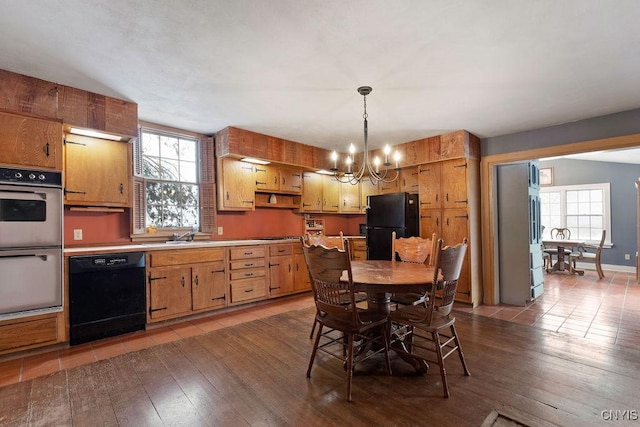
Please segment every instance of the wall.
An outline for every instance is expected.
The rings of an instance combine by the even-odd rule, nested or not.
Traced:
[[[65,247],[95,244],[103,245],[114,244],[126,244],[131,242],[130,235],[130,215],[128,209],[123,213],[81,212],[70,211],[67,207],[64,212],[64,243]],[[75,241],[73,238],[74,229],[83,229],[83,241]]]
[[[635,265],[637,215],[635,182],[640,175],[640,165],[580,160],[562,159],[540,161],[540,167],[553,167],[554,186],[600,183],[610,183],[611,227],[610,236],[613,247],[602,249],[602,264],[633,266]],[[630,254],[630,260],[624,260],[624,254]]]

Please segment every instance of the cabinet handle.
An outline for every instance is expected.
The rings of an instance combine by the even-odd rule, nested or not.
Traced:
[[[159,280],[167,279],[167,276],[155,277],[153,277],[149,276],[148,280],[150,284],[152,281]]]
[[[245,293],[249,293],[253,292],[253,288],[248,289],[244,290]]]
[[[253,255],[253,252],[244,252],[243,254],[246,256]]]
[[[299,265],[296,261],[296,271],[299,271]]]
[[[291,264],[289,263],[288,267],[288,271],[291,272]]]
[[[269,268],[273,267],[274,266],[278,266],[281,264],[277,263],[278,264],[274,263],[275,264],[270,263],[269,264]]]
[[[253,276],[253,273],[245,273],[244,275],[245,277],[249,277]]]
[[[255,167],[255,172],[266,172],[266,169],[261,169],[257,167]]]
[[[225,268],[218,270],[212,270],[211,273],[223,273],[225,272]]]
[[[184,289],[185,286],[185,280],[184,275],[181,279],[181,284]]]
[[[230,196],[229,197],[229,193],[227,190],[226,195],[226,200],[229,200]]]
[[[169,308],[165,306],[165,307],[158,308],[156,309],[152,309],[150,306],[149,311],[149,312],[150,317],[153,312],[155,312],[165,310],[166,310]]]
[[[222,295],[224,296],[219,297],[215,297],[211,299],[212,301],[221,300],[226,300],[226,294]]]
[[[427,202],[421,201],[419,202],[421,206],[422,205],[431,204],[431,202]]]
[[[465,162],[464,164],[452,166],[455,168],[467,168],[467,163]]]
[[[196,275],[194,281],[196,286],[198,286],[199,282],[198,277],[198,275]]]
[[[266,185],[266,182],[255,181],[255,184],[258,185]]]
[[[301,188],[301,186],[299,185],[295,185],[297,186],[292,186],[292,188],[302,189]]]
[[[278,252],[281,253],[286,252],[286,250],[284,249],[279,249]]]
[[[436,226],[439,226],[439,219],[440,218],[436,217]]]
[[[245,263],[244,266],[246,267],[250,267],[254,266],[254,263]]]
[[[461,203],[466,204],[468,203],[468,199],[463,199],[465,200],[457,200],[453,202],[455,203]]]
[[[468,219],[468,214],[464,214],[466,215],[461,215],[453,216],[456,218],[464,218]]]
[[[313,206],[311,204],[303,203],[303,207]]]
[[[45,151],[46,157],[49,157],[50,155],[49,146],[50,146],[49,142],[46,142],[45,147]]]
[[[269,289],[270,291],[273,290],[280,289],[280,287],[271,287],[270,285]]]
[[[120,195],[121,194],[125,193],[124,192],[124,188],[123,183],[120,183],[119,188]]]
[[[64,190],[64,194],[87,194],[86,191],[81,191],[69,190],[65,188]]]

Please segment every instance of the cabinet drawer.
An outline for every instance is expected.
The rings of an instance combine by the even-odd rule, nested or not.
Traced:
[[[290,245],[279,245],[277,246],[270,246],[269,250],[270,256],[292,255],[292,246]]]
[[[354,239],[349,241],[352,250],[355,250],[366,251],[366,240],[364,239]]]
[[[51,344],[56,342],[58,333],[58,327],[57,316],[51,318],[47,318],[35,320],[18,322],[0,326],[0,354],[23,347],[27,347],[37,345]]]
[[[230,263],[230,269],[233,270],[248,269],[246,268],[265,267],[265,262],[264,257],[260,259],[249,259],[242,261],[234,261]]]
[[[250,269],[231,271],[230,276],[230,280],[235,280],[256,277],[265,277],[265,268],[256,268],[254,269]]]
[[[224,259],[224,248],[204,248],[202,249],[180,249],[169,251],[160,251],[148,253],[149,259],[148,265],[151,267],[166,266],[181,264],[187,264],[204,262],[223,261]]]
[[[231,302],[234,303],[265,297],[266,296],[265,281],[264,279],[257,279],[255,280],[247,280],[231,283]]]
[[[244,247],[234,248],[230,249],[230,259],[233,260],[245,259],[265,257],[265,247],[261,246],[255,246],[253,247]]]

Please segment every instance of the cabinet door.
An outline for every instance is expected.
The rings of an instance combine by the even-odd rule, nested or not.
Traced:
[[[420,209],[420,236],[423,238],[431,239],[433,233],[435,233],[437,238],[441,238],[442,234],[442,209]]]
[[[464,157],[466,153],[467,139],[464,131],[457,131],[451,133],[440,135],[440,149],[441,159],[444,159],[460,157]]]
[[[294,274],[294,265],[292,257],[290,256],[279,256],[271,257],[269,263],[269,274],[270,284],[269,288],[271,296],[285,294],[292,292],[294,288],[294,282],[293,278]]]
[[[201,265],[192,268],[192,296],[193,310],[198,310],[207,308],[222,307],[226,306],[228,298],[227,293],[225,267],[224,261],[220,261]]]
[[[151,319],[170,318],[191,311],[191,269],[188,267],[161,267],[150,269],[148,274],[149,292],[149,315]]]
[[[319,212],[322,210],[323,190],[323,182],[322,175],[308,172],[303,174],[302,208],[302,212]]]
[[[445,245],[455,245],[462,242],[465,237],[469,238],[469,217],[466,209],[443,209],[442,236]],[[456,294],[456,298],[465,301],[471,301],[470,284],[470,250],[468,249],[466,253]]]
[[[465,159],[447,161],[442,163],[441,181],[441,185],[443,197],[443,208],[466,208],[468,203],[467,190],[467,160]]]
[[[10,114],[0,113],[0,163],[4,163],[24,167],[33,167],[57,170],[62,170],[62,127],[61,123]]]
[[[129,144],[75,135],[67,135],[65,146],[65,203],[79,205],[118,206],[131,207],[130,194],[130,183],[131,177],[129,155]]]
[[[430,163],[419,166],[419,201],[421,209],[429,209],[440,208],[442,205],[441,188],[441,163]]]
[[[322,196],[323,198],[322,211],[327,212],[338,212],[340,203],[340,182],[332,176],[322,176],[323,185],[322,186]]]
[[[254,165],[255,185],[255,191],[280,191],[280,171],[278,167],[270,165]]]
[[[281,168],[280,173],[280,190],[287,193],[300,194],[302,191],[302,171],[297,169]]]
[[[311,289],[311,284],[304,256],[302,253],[294,253],[294,291],[303,291]],[[301,252],[301,248],[295,252]]]
[[[360,204],[360,184],[340,183],[340,202],[339,211],[346,213],[359,213],[361,209]]]
[[[398,179],[391,182],[385,182],[381,181],[378,183],[379,193],[384,194],[396,193],[400,191],[400,177],[398,172]],[[397,172],[394,169],[389,172],[389,178],[395,177]]]
[[[221,178],[219,183],[218,194],[219,201],[218,205],[219,209],[226,210],[253,210],[255,198],[255,184],[253,167],[251,164],[234,159],[228,158],[222,158],[220,164]]]
[[[404,168],[400,171],[399,182],[399,192],[407,192],[413,194],[419,194],[419,167],[417,166],[415,167]]]
[[[373,195],[378,195],[378,183],[373,184],[369,178],[365,178],[360,182],[361,196],[361,213],[366,213],[366,208],[368,205],[368,196]]]

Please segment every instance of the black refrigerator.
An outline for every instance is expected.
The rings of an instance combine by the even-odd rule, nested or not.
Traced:
[[[390,194],[368,196],[368,205],[366,211],[366,231],[368,260],[391,260],[391,243],[392,231],[396,232],[397,237],[404,237],[419,236],[419,210],[418,195],[406,193],[394,193]]]

